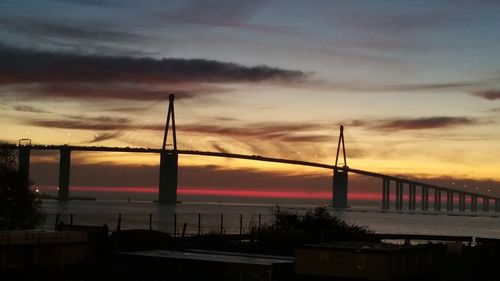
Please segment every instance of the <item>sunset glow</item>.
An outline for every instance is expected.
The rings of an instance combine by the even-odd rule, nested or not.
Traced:
[[[344,1],[306,1],[285,5],[272,1],[256,2],[224,1],[210,6],[197,1],[170,1],[160,7],[152,1],[137,2],[133,1],[21,1],[6,0],[0,3],[0,121],[1,141],[12,143],[27,137],[35,144],[160,148],[162,144],[169,93],[174,93],[178,149],[224,152],[334,164],[340,124],[344,125],[348,167],[435,182],[465,181],[478,186],[480,191],[500,194],[500,57],[497,49],[500,42],[500,4],[494,1],[472,1],[458,5],[451,1],[382,1],[370,2]],[[264,162],[206,157],[182,156],[179,161],[183,178],[213,182],[222,172],[233,185],[262,186],[258,178],[266,177],[265,187],[284,187],[283,178],[313,178],[311,186],[301,182],[291,196],[321,197],[332,183],[325,183],[328,173],[311,168]],[[119,179],[114,183],[101,170],[115,176],[126,170],[130,186],[150,186],[158,178],[156,169],[160,156],[152,154],[73,152],[70,158],[76,175],[71,185],[105,186],[124,185]],[[54,174],[59,158],[58,151],[32,154],[32,179],[42,185],[57,185]],[[167,139],[167,149],[172,147],[172,134]],[[360,189],[379,188],[378,182]],[[83,169],[87,175],[99,174],[100,178],[81,175]],[[306,192],[312,186],[319,194]],[[283,196],[279,192],[264,196]],[[322,177],[322,190],[317,177]]]
[[[178,194],[182,195],[215,196],[224,197],[264,198],[302,199],[319,199],[329,201],[333,195],[329,192],[277,191],[250,190],[244,189],[234,189],[192,188],[178,188]],[[152,187],[88,187],[77,186],[72,187],[72,191],[81,192],[108,192],[131,193],[139,193],[156,194],[159,189]],[[359,193],[353,192],[349,194],[349,200],[364,200],[373,201],[380,200],[380,196],[375,193]],[[49,190],[52,188],[47,188],[45,189]]]

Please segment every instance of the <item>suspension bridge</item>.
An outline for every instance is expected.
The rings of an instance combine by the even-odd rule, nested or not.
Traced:
[[[481,204],[483,212],[490,212],[490,203],[494,203],[494,212],[500,212],[500,198],[431,184],[420,181],[363,170],[348,167],[342,125],[340,129],[335,164],[331,165],[305,161],[267,157],[256,155],[249,155],[219,152],[188,150],[181,150],[177,148],[177,141],[174,106],[174,94],[169,95],[169,103],[162,147],[158,149],[148,148],[113,147],[95,146],[47,145],[32,145],[30,140],[24,139],[17,144],[6,144],[0,145],[4,149],[16,149],[19,153],[19,171],[24,177],[29,177],[30,155],[31,150],[43,150],[60,151],[59,170],[58,200],[64,201],[69,200],[71,155],[72,151],[115,152],[140,153],[151,153],[160,155],[160,165],[158,202],[164,204],[173,204],[177,203],[178,171],[178,155],[192,155],[241,159],[312,167],[332,171],[332,208],[345,208],[349,206],[347,197],[348,193],[348,173],[356,174],[380,179],[382,195],[381,208],[385,210],[393,209],[398,210],[408,209],[409,210],[417,210],[417,194],[420,194],[420,207],[422,211],[432,210],[437,211],[445,210],[450,211],[457,209],[461,212],[468,210],[474,212],[478,211],[478,200],[482,200]],[[173,143],[173,149],[167,149],[167,139],[171,128]],[[340,153],[342,153],[344,165],[338,166]],[[404,200],[405,186],[407,187],[407,200]],[[443,194],[445,195],[446,204],[442,204]],[[458,208],[455,208],[455,201],[458,201]],[[395,196],[390,196],[394,190]]]

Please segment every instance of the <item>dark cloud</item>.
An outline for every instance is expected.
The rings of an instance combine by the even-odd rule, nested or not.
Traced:
[[[64,115],[63,118],[65,119],[69,119],[82,121],[87,122],[110,123],[115,124],[123,124],[129,122],[128,118],[109,116],[92,116],[72,115]]]
[[[105,132],[103,133],[97,133],[93,139],[85,143],[94,143],[118,138],[122,134],[119,132]]]
[[[212,148],[216,151],[224,153],[229,153],[231,152],[222,146],[214,142],[215,143],[211,143]]]
[[[46,110],[30,106],[24,105],[16,105],[12,108],[16,111],[24,112],[39,113],[51,113],[51,112]]]
[[[463,117],[430,117],[428,118],[420,118],[403,120],[389,120],[378,125],[376,127],[386,130],[407,130],[430,129],[443,128],[459,126],[477,124],[477,122],[475,119]]]
[[[479,123],[478,119],[467,117],[427,117],[425,118],[406,118],[394,119],[372,120],[353,120],[345,123],[352,126],[366,127],[377,130],[390,131],[411,130],[434,129],[462,126],[475,125]]]
[[[489,100],[496,100],[500,99],[500,90],[487,90],[485,91],[481,91],[473,93],[472,94],[472,95],[483,98]]]
[[[331,141],[335,139],[335,136],[319,135],[293,135],[291,136],[284,136],[280,138],[281,141],[290,142],[316,142],[318,143]]]
[[[118,82],[163,84],[170,83],[193,82],[199,83],[204,82],[214,83],[263,82],[292,82],[306,78],[306,74],[300,71],[287,70],[265,66],[259,66],[249,67],[237,64],[203,59],[190,59],[168,58],[160,59],[141,57],[143,58],[83,55],[64,53],[54,53],[12,48],[0,45],[0,85],[23,83],[103,83]]]
[[[39,119],[39,118],[27,121],[26,122],[27,124],[36,126],[52,128],[69,129],[87,130],[108,131],[124,129],[129,127],[129,120],[126,118],[103,116],[89,117],[81,116],[65,115],[56,120],[52,119]]]

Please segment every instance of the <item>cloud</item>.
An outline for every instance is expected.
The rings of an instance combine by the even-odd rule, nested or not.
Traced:
[[[242,1],[185,1],[184,5],[180,5],[177,9],[167,12],[162,12],[157,14],[162,21],[173,24],[202,26],[209,27],[216,27],[240,29],[252,31],[271,32],[280,32],[290,30],[289,28],[281,25],[268,25],[251,23],[251,19],[260,9],[260,1],[254,1],[250,2]]]
[[[271,140],[286,143],[321,143],[331,141],[336,138],[336,134],[330,135],[326,133],[334,128],[328,124],[316,123],[263,123],[237,124],[232,121],[224,121],[220,120],[206,123],[188,124],[183,124],[177,128],[179,134],[200,134],[210,136],[224,137],[244,140],[246,144],[248,139]],[[144,130],[162,132],[164,131],[164,124],[136,124],[127,118],[107,116],[97,116],[93,117],[83,116],[64,115],[56,119],[43,119],[39,118],[25,121],[28,125],[52,128],[67,129],[101,131],[131,131]],[[212,144],[212,148],[221,152],[229,152],[223,147],[216,144]],[[217,122],[221,124],[213,124]],[[259,149],[252,149],[256,151]]]
[[[94,143],[112,139],[114,139],[120,136],[122,134],[119,132],[106,132],[104,133],[100,133],[96,134],[94,138],[91,140],[87,142],[89,143]]]
[[[465,22],[469,23],[478,19],[477,15],[484,12],[482,10],[488,10],[496,6],[495,1],[472,1],[461,5],[457,5],[452,1],[445,1],[433,6],[432,9],[422,9],[424,5],[419,7],[415,6],[410,9],[402,9],[400,5],[390,2],[378,3],[375,5],[365,3],[361,5],[355,1],[348,1],[339,7],[338,3],[336,9],[324,9],[323,16],[331,20],[337,21],[357,31],[361,31],[371,34],[382,34],[382,36],[389,37],[401,36],[403,38],[411,38],[413,34],[430,31],[440,30],[459,25]],[[491,19],[484,17],[480,19],[484,22]]]
[[[332,89],[351,92],[374,93],[380,93],[395,92],[399,93],[428,92],[436,93],[434,92],[465,91],[470,91],[478,87],[483,87],[489,85],[491,79],[488,79],[464,81],[454,81],[439,83],[404,84],[381,84],[363,81],[333,81],[317,80],[312,83],[308,83],[308,86],[313,87],[316,89],[331,92]]]
[[[109,83],[105,84],[99,83],[45,83],[32,86],[27,90],[44,96],[55,97],[80,98],[93,99],[111,99],[144,100],[166,100],[171,92],[175,93],[177,100],[182,99],[190,99],[202,95],[209,95],[226,92],[228,90],[220,86],[200,84],[195,85],[193,84],[184,85],[180,84],[173,84],[162,87],[156,87],[149,85],[126,83]]]
[[[178,127],[178,131],[182,133],[190,133],[237,138],[253,138],[261,140],[275,140],[285,142],[322,142],[331,140],[336,137],[316,132],[318,130],[327,130],[331,127],[321,124],[312,124],[262,123],[254,123],[256,124],[230,125],[192,124],[184,124]],[[45,127],[65,129],[92,130],[110,131],[121,130],[149,130],[163,132],[164,128],[163,124],[153,125],[132,124],[129,119],[104,116],[96,117],[90,117],[68,116],[63,116],[57,120],[49,119],[36,119],[25,122],[30,125]],[[220,152],[225,150],[221,147],[213,147]]]
[[[389,85],[383,85],[377,88],[383,91],[427,91],[440,90],[461,89],[466,88],[474,86],[481,84],[481,82],[475,81],[465,81],[461,82],[438,83],[430,84],[411,84]]]
[[[229,153],[231,152],[222,146],[214,142],[215,143],[211,143],[212,148],[219,152],[224,153]]]
[[[259,1],[249,2],[243,2],[227,0],[219,1],[200,1],[197,0],[193,1],[187,1],[171,14],[169,15],[179,21],[187,23],[216,23],[228,21],[246,21],[250,19],[257,10],[258,12]]]
[[[464,90],[483,85],[486,81],[459,81],[457,82],[452,82],[420,84],[385,84],[385,85],[365,83],[360,83],[356,85],[352,85],[344,84],[340,83],[339,86],[348,90],[357,91],[382,92],[410,92],[433,91],[460,90]]]
[[[414,118],[400,118],[377,120],[352,120],[345,123],[351,126],[367,127],[376,130],[391,131],[412,130],[435,129],[463,126],[474,125],[479,123],[478,119],[467,117],[445,117],[440,116],[436,117]]]
[[[320,130],[331,129],[330,127],[324,124],[312,123],[254,123],[252,124],[245,124],[236,126],[232,124],[224,125],[202,124],[188,124],[180,126],[179,130],[183,132],[188,132],[205,134],[210,135],[217,135],[236,138],[256,138],[262,140],[276,140],[286,142],[315,142],[331,140],[332,136],[317,133],[315,131]]]
[[[50,113],[52,112],[43,109],[37,108],[31,106],[23,105],[16,105],[12,108],[16,111],[24,112],[37,113]]]
[[[500,107],[495,107],[497,108],[493,108],[486,111],[486,112],[491,113],[495,113],[500,112]]]
[[[64,0],[54,0],[52,1],[64,2],[62,3],[73,4],[93,6],[100,6],[106,3],[106,1],[104,0],[74,0],[70,1]]]
[[[292,135],[290,136],[282,136],[279,140],[286,142],[324,142],[331,141],[335,139],[335,136],[325,135]]]
[[[74,21],[65,21],[64,24],[47,20],[36,20],[32,18],[17,17],[13,18],[5,17],[0,19],[0,26],[6,31],[17,36],[21,35],[38,38],[51,38],[59,40],[66,39],[79,42],[85,41],[105,42],[125,42],[141,40],[147,40],[146,36],[137,34],[127,31],[123,31],[113,28],[109,23],[104,27],[95,23],[92,26],[87,23]]]
[[[107,131],[125,129],[128,125],[130,121],[126,118],[104,116],[88,117],[84,116],[62,115],[57,120],[49,119],[38,119],[28,120],[24,122],[28,124],[36,126],[52,128],[68,129],[89,130]]]
[[[481,91],[473,93],[472,94],[472,95],[483,98],[489,100],[496,100],[500,99],[500,90],[484,90],[486,91]]]
[[[188,82],[205,83],[278,82],[283,83],[294,82],[307,78],[306,74],[300,71],[280,69],[262,65],[250,67],[228,62],[222,62],[214,60],[200,59],[165,58],[161,59],[146,57],[121,57],[73,54],[67,53],[55,53],[22,49],[18,49],[0,45],[0,85],[23,83],[99,83],[121,82],[159,84]]]

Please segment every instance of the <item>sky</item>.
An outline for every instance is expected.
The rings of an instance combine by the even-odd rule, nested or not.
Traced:
[[[26,137],[36,144],[61,144],[161,148],[169,92],[176,95],[175,109],[179,149],[230,152],[334,164],[340,124],[345,125],[345,140],[349,167],[428,181],[467,190],[500,195],[500,32],[500,1],[206,1],[2,0],[0,8],[0,140],[12,143]],[[268,191],[285,190],[325,192],[331,190],[331,172],[322,170],[241,160],[181,156],[180,185],[184,187]],[[71,183],[78,186],[156,186],[158,178],[158,156],[115,153],[73,153]],[[57,185],[58,152],[33,152],[31,176],[41,185]],[[361,190],[380,190],[381,183],[353,176],[350,185]]]

